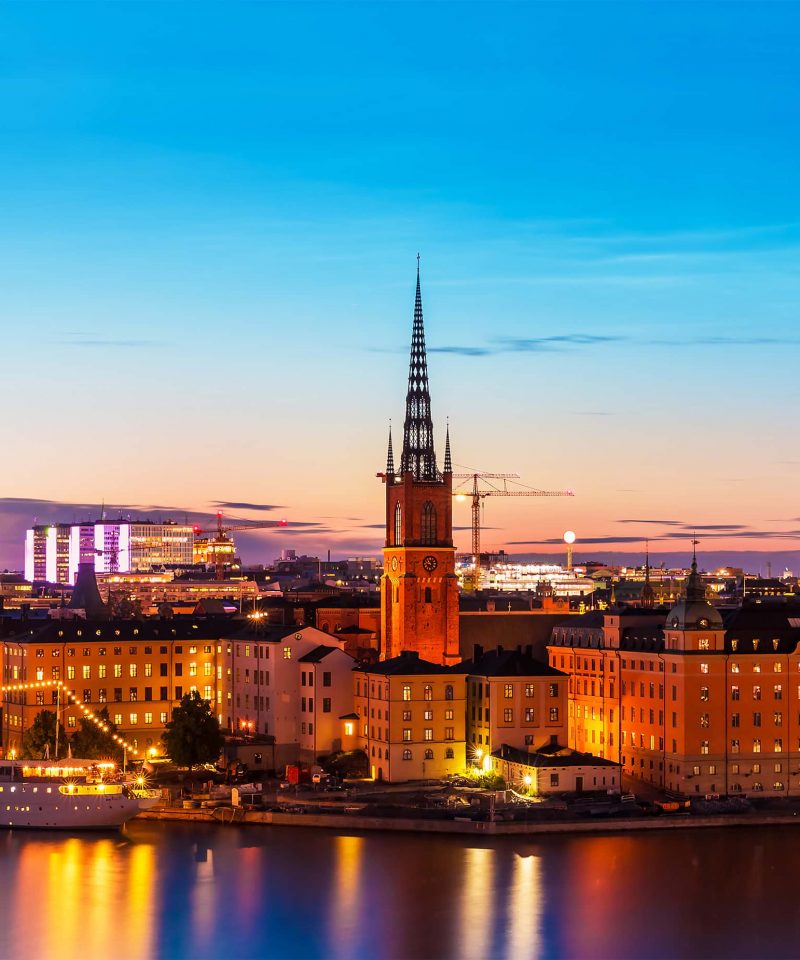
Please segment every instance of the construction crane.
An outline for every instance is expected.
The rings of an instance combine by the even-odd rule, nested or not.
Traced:
[[[452,478],[463,481],[453,491],[453,496],[462,501],[471,496],[473,572],[472,588],[475,592],[479,589],[481,572],[480,562],[481,504],[486,497],[496,496],[511,497],[549,497],[574,496],[573,490],[547,491],[516,484],[521,490],[508,490],[508,481],[514,482],[519,479],[519,474],[511,473],[507,474],[499,473],[474,472],[472,473],[454,473]],[[502,485],[493,485],[492,480],[502,480]]]
[[[283,527],[288,526],[288,521],[284,519],[277,521],[257,521],[245,524],[227,525],[223,523],[223,511],[218,511],[216,515],[216,527],[212,529],[204,529],[199,526],[194,526],[193,531],[196,536],[215,534],[215,538],[210,544],[214,561],[216,580],[222,581],[224,577],[225,553],[228,552],[232,554],[233,549],[232,540],[226,535],[232,532]]]

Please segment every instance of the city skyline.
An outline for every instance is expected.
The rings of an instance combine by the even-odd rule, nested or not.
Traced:
[[[0,511],[0,568],[21,569],[23,530],[34,521],[66,520],[102,503],[209,520],[219,505],[234,517],[290,519],[293,531],[241,540],[245,560],[270,560],[283,545],[308,553],[378,553],[383,542],[381,470],[388,420],[401,423],[413,309],[414,258],[420,250],[436,451],[441,462],[448,416],[456,468],[514,471],[531,487],[575,489],[572,500],[494,501],[487,505],[484,547],[518,553],[557,553],[564,529],[577,531],[576,556],[641,556],[646,537],[653,555],[687,555],[696,530],[702,555],[793,565],[800,529],[793,494],[800,462],[793,440],[800,206],[794,169],[798,137],[792,93],[800,74],[792,49],[798,9],[774,6],[766,19],[752,5],[695,5],[691,11],[639,6],[505,7],[502,25],[474,8],[426,7],[423,23],[398,7],[230,6],[226,23],[202,3],[190,23],[177,7],[50,7],[47,23],[23,5],[3,11],[6,73],[0,178],[6,230],[0,235],[4,353],[3,401],[9,416]],[[456,545],[469,550],[469,505],[455,505]],[[112,47],[97,42],[109,30],[118,38]]]

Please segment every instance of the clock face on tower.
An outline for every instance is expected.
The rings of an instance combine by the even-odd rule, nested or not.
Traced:
[[[396,556],[392,558],[391,563],[391,567],[393,571],[397,571],[399,564],[398,558]]]
[[[422,564],[425,570],[430,573],[437,569],[438,564],[438,560],[433,555],[429,555],[424,557]]]

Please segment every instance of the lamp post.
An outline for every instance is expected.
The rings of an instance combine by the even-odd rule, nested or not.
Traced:
[[[567,546],[567,571],[572,573],[573,567],[573,545],[576,539],[576,534],[571,530],[567,530],[563,536],[564,541]]]

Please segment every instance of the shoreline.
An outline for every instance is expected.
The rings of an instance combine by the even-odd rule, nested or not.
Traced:
[[[177,822],[295,827],[306,827],[350,831],[423,832],[475,836],[517,836],[551,834],[622,833],[657,830],[726,828],[737,826],[800,826],[800,817],[796,814],[722,814],[707,816],[667,816],[624,819],[605,818],[587,821],[527,822],[433,820],[342,814],[302,814],[265,811],[248,811],[234,812],[236,808],[216,808],[223,814],[216,817],[212,811],[159,808],[140,812],[131,822],[141,821]]]

